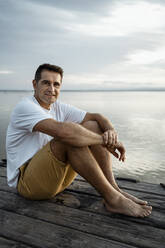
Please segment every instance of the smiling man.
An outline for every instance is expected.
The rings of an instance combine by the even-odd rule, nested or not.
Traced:
[[[117,134],[109,120],[100,114],[86,112],[70,105],[58,101],[63,75],[63,70],[58,66],[47,64],[43,64],[38,67],[33,82],[34,92],[34,96],[25,98],[17,104],[11,116],[11,120],[7,132],[7,140],[6,144],[7,158],[7,173],[9,186],[17,188],[19,194],[26,198],[34,200],[49,199],[61,192],[70,185],[78,173],[83,177],[100,193],[104,200],[105,205],[108,211],[138,217],[144,217],[151,214],[152,207],[147,205],[147,202],[141,200],[125,192],[121,191],[115,181],[112,170],[112,165],[110,153],[120,160],[124,162],[125,158],[125,150],[123,145],[118,140]]]
[[[41,72],[42,76],[38,75],[38,73],[36,73],[35,81],[34,79],[33,82],[33,86],[35,90],[35,95],[34,95],[38,102],[42,107],[46,109],[50,109],[51,104],[55,102],[57,99],[59,95],[62,81],[62,74],[60,76],[60,73],[52,71],[44,70]],[[60,70],[59,67],[58,70]],[[62,71],[60,72],[62,73]]]

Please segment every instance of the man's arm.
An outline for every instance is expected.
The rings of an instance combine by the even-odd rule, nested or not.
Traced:
[[[117,134],[112,124],[107,118],[100,114],[96,113],[87,113],[85,117],[82,122],[82,124],[87,121],[96,121],[100,127],[103,133],[104,143],[105,144],[108,146],[111,146],[117,144],[118,140]]]
[[[113,154],[118,160],[119,158],[119,161],[125,162],[126,158],[125,154],[126,152],[125,148],[121,142],[118,142],[115,146],[111,146],[107,147],[107,150]]]
[[[112,124],[107,118],[102,115],[98,113],[86,113],[86,114],[81,124],[82,124],[87,121],[97,121],[102,131],[104,132],[110,129],[114,130],[114,128]]]
[[[117,133],[116,132],[112,124],[107,118],[100,114],[91,113],[87,113],[85,117],[82,122],[82,124],[87,121],[95,121],[99,124],[100,128],[104,134],[103,133],[104,144],[105,144],[108,151],[112,153],[115,157],[119,159],[119,161],[120,161],[124,162],[126,158],[125,154],[126,152],[125,148],[122,143],[118,141]],[[118,150],[118,154],[117,152]]]
[[[34,126],[33,131],[37,131],[42,132],[51,136],[58,140],[70,145],[80,147],[87,146],[91,145],[104,144],[104,140],[102,135],[100,135],[88,130],[82,126],[78,124],[70,122],[58,122],[53,119],[46,119],[39,122]]]

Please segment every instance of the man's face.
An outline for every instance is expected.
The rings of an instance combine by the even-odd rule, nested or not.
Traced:
[[[37,100],[41,106],[47,109],[50,109],[50,105],[56,101],[59,95],[61,86],[61,76],[59,73],[51,71],[45,70],[44,69],[41,73],[41,78],[37,83],[34,79],[33,81],[33,85],[35,92],[35,94],[34,95]]]

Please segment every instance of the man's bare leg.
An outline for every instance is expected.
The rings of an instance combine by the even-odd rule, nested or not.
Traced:
[[[52,140],[51,145],[52,151],[56,157],[58,159],[64,162],[68,160],[74,170],[87,180],[102,196],[104,198],[107,210],[112,212],[119,213],[131,216],[138,217],[143,217],[147,216],[151,214],[152,207],[144,205],[140,205],[125,197],[121,193],[114,189],[105,176],[103,172],[93,156],[89,148],[87,147],[80,148],[68,146],[54,140]]]
[[[139,199],[136,197],[128,193],[121,190],[118,186],[114,177],[112,167],[112,161],[111,156],[109,151],[101,145],[97,145],[95,146],[91,146],[90,148],[92,152],[92,153],[107,179],[115,189],[121,193],[126,197],[130,199],[139,204],[147,204],[147,202]],[[92,131],[100,134],[102,133],[97,123],[93,121],[89,121],[85,123],[84,124],[83,126]]]

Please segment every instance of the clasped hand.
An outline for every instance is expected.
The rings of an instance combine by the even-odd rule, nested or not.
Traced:
[[[125,149],[122,143],[118,141],[118,137],[116,131],[113,129],[111,129],[103,133],[103,136],[104,144],[109,152],[111,152],[115,157],[119,159],[119,161],[120,161],[124,162],[126,158],[125,155],[126,150]],[[118,151],[119,153],[119,154],[117,153]]]
[[[108,147],[111,146],[113,146],[117,144],[118,140],[117,132],[113,129],[108,129],[110,130],[105,131],[103,134],[104,145]]]

